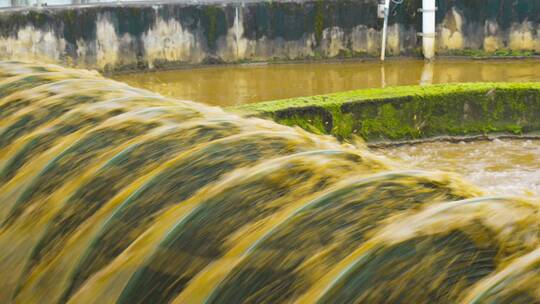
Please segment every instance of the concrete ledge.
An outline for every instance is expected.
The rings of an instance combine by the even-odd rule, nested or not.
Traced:
[[[425,86],[407,86],[382,89],[372,89],[353,91],[324,95],[266,102],[229,108],[233,111],[271,118],[280,123],[292,126],[299,126],[308,131],[320,134],[331,134],[341,139],[346,139],[357,135],[370,142],[405,140],[411,140],[441,136],[464,136],[495,133],[520,135],[540,131],[540,83],[468,83]]]

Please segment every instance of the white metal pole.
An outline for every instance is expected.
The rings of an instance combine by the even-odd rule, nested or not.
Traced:
[[[384,20],[383,27],[382,40],[381,57],[381,61],[385,61],[385,54],[387,35],[388,21],[390,4],[390,0],[385,0],[384,7]]]
[[[435,39],[436,33],[435,26],[436,20],[435,15],[436,9],[435,0],[423,0],[422,3],[423,25],[423,31],[422,35],[423,39],[423,54],[426,59],[432,59],[435,54]]]
[[[234,22],[235,28],[235,33],[236,51],[236,60],[239,60],[239,41],[240,37],[239,32],[240,34],[240,30],[239,25],[240,27],[239,20],[239,8],[240,7],[236,6],[235,11],[235,18]]]

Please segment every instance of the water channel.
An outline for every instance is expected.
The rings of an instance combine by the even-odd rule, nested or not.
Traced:
[[[201,102],[212,105],[227,106],[264,101],[337,92],[349,90],[407,85],[430,84],[461,82],[496,82],[505,81],[509,82],[540,81],[540,60],[449,60],[439,59],[433,63],[428,63],[421,60],[401,59],[388,61],[384,64],[375,61],[335,63],[319,63],[268,65],[244,65],[209,67],[202,68],[116,75],[111,77],[134,86],[148,89],[166,96]]]
[[[167,96],[198,101],[213,105],[225,106],[271,100],[329,93],[348,90],[406,85],[423,85],[458,82],[495,82],[504,81],[521,82],[540,81],[540,60],[473,60],[439,59],[432,64],[421,60],[405,59],[407,60],[390,60],[383,64],[376,62],[359,62],[304,64],[224,66],[195,69],[117,75],[112,78],[137,87],[143,87]],[[388,147],[378,151],[383,154],[401,160],[415,168],[432,169],[455,172],[464,175],[467,179],[492,193],[517,195],[530,194],[540,194],[540,141],[502,141],[496,140],[457,144],[445,143],[428,143],[410,146]]]
[[[486,143],[458,144],[438,143],[389,149],[382,151],[344,145],[330,136],[322,137],[265,120],[241,117],[196,102],[173,100],[106,79],[93,72],[8,62],[0,63],[0,249],[0,303],[285,303],[517,303],[538,303],[538,266],[540,262],[540,214],[534,200],[492,195],[531,192],[537,188],[539,144],[533,141],[498,140]],[[486,193],[455,175],[432,170],[441,169],[464,173],[468,179],[488,188]],[[395,163],[380,154],[401,159]]]

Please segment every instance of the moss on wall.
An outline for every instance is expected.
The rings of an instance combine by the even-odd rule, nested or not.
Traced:
[[[540,130],[540,120],[537,115],[540,111],[540,83],[469,83],[426,86],[409,86],[380,89],[369,89],[316,96],[273,101],[234,107],[229,110],[255,115],[269,117],[282,124],[299,126],[309,131],[322,134],[331,134],[341,139],[347,139],[356,134],[369,141],[402,140],[448,135],[460,136],[493,133],[501,133],[524,134]]]
[[[72,66],[110,71],[140,70],[199,64],[260,62],[316,59],[377,57],[380,52],[382,20],[376,16],[377,0],[307,0],[299,1],[288,0],[284,1],[250,1],[243,3],[233,1],[207,2],[141,2],[125,4],[107,3],[77,7],[56,7],[30,8],[0,11],[0,60],[14,59],[52,62]],[[540,6],[534,4],[539,0],[437,0],[437,55],[478,57],[531,56],[540,54]],[[421,4],[421,0],[410,0],[392,6],[389,20],[388,55],[421,56],[421,39],[416,34],[422,30]]]
[[[324,2],[321,0],[317,0],[315,6],[316,6],[315,13],[315,23],[314,27],[316,42],[319,44],[321,41],[324,28],[324,19],[325,11]]]
[[[455,56],[459,57],[484,58],[500,58],[498,57],[507,58],[516,58],[533,57],[540,56],[540,51],[513,50],[509,49],[499,49],[492,52],[488,52],[483,50],[466,48],[466,49],[453,50],[449,50],[442,54],[442,56]]]

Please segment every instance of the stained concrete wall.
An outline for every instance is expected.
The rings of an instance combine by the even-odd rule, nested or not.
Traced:
[[[535,0],[447,0],[445,1],[437,1],[439,9],[437,13],[438,49],[439,53],[457,53],[461,50],[480,50],[488,53],[503,54],[523,54],[540,53],[540,1]]]
[[[189,64],[360,57],[375,56],[379,54],[381,22],[376,16],[377,0],[350,0],[328,1],[318,0],[295,2],[232,2],[199,4],[191,3],[136,3],[132,4],[9,10],[0,11],[0,59],[20,59],[59,63],[71,66],[112,70],[165,68]],[[438,54],[455,54],[465,50],[509,53],[516,51],[540,52],[540,6],[536,0],[439,0],[438,5]],[[420,0],[407,0],[391,12],[389,32],[388,51],[391,55],[420,55],[420,41],[415,34],[421,29]]]

